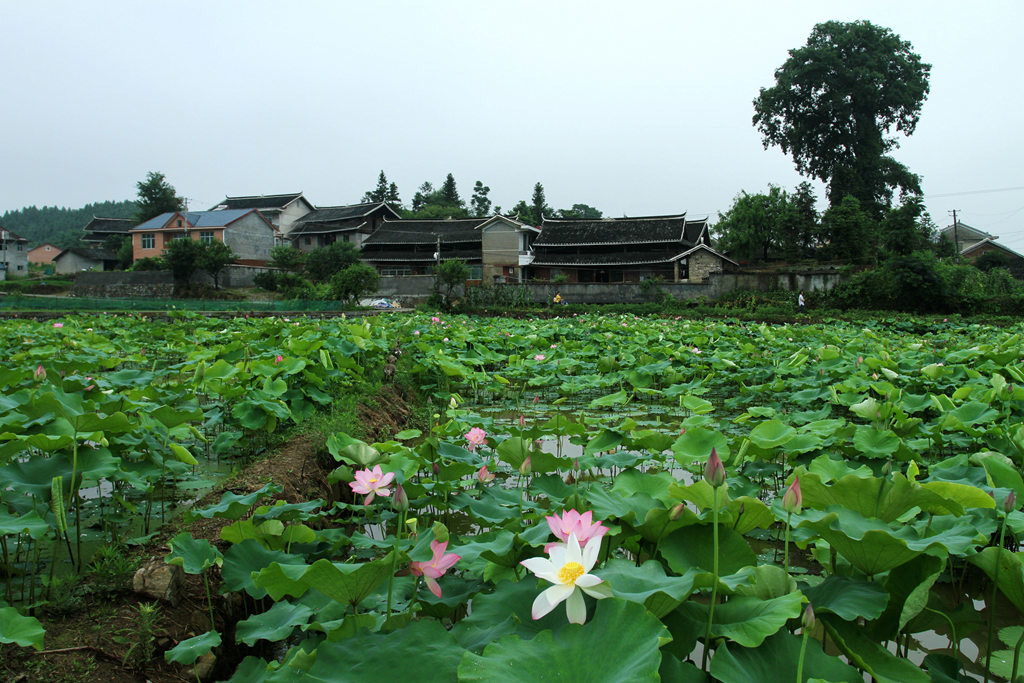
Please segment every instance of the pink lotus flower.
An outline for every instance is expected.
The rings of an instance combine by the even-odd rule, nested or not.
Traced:
[[[467,432],[463,437],[470,443],[470,450],[474,450],[476,446],[485,445],[486,433],[482,428],[474,427]]]
[[[277,355],[274,362],[275,362],[275,364],[279,363],[283,361],[283,356],[279,354],[280,355]]]
[[[552,349],[556,349],[557,347],[557,345],[555,344],[551,344],[550,347]]]
[[[394,473],[383,474],[380,465],[375,465],[373,469],[360,470],[355,473],[355,481],[348,483],[354,493],[365,495],[364,506],[369,504],[376,495],[387,497],[392,493],[387,487],[394,478]]]
[[[414,561],[410,563],[410,572],[417,576],[424,576],[427,587],[438,598],[442,598],[442,591],[437,581],[447,570],[454,566],[461,556],[453,553],[445,553],[448,543],[435,540],[429,543],[434,556],[428,561]]]
[[[64,326],[62,322],[55,322],[54,324],[53,322],[53,327],[58,329],[63,327]]]
[[[799,478],[795,477],[793,482],[784,494],[782,501],[782,507],[788,513],[799,513],[802,505],[802,495],[799,483]]]
[[[419,330],[415,330],[413,333],[414,336],[418,336],[420,335],[420,331]]]
[[[725,483],[726,477],[724,466],[721,459],[717,454],[716,449],[712,448],[711,454],[706,464],[704,471],[704,478],[713,488],[717,488],[721,486]]]
[[[545,356],[542,354],[537,354],[534,356],[534,360],[539,362],[545,360]]]
[[[561,517],[554,515],[545,517],[551,531],[563,543],[568,541],[570,535],[574,534],[579,542],[585,545],[592,538],[600,538],[608,532],[608,528],[603,526],[600,521],[592,522],[592,510],[581,514],[574,510],[564,510]],[[549,543],[544,546],[544,551],[549,553],[551,548],[559,543]]]
[[[485,464],[477,473],[477,477],[480,482],[484,484],[489,483],[495,479],[496,475],[488,471],[488,468]]]
[[[431,318],[431,322],[436,324],[441,322],[440,318],[436,316],[432,316]]]
[[[696,354],[701,354],[701,352],[699,348],[697,347],[693,347],[692,352]]]
[[[444,342],[448,342],[449,340],[449,338],[448,337],[444,337],[443,340]]]

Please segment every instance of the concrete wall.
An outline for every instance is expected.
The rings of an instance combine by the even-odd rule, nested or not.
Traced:
[[[243,260],[266,262],[270,260],[270,252],[274,245],[274,232],[268,223],[256,213],[249,213],[224,228],[223,240],[236,254],[238,259]]]
[[[94,269],[103,271],[103,262],[74,253],[69,251],[63,254],[59,259],[55,261],[55,272],[59,274],[73,274]]]
[[[117,271],[119,272],[85,272],[78,275],[71,292],[73,296],[104,298],[171,298],[175,289],[173,277],[169,271],[155,271],[133,272]]]

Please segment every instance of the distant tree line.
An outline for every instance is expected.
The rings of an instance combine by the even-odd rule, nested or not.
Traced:
[[[501,206],[494,206],[489,196],[491,189],[480,180],[476,181],[468,204],[460,195],[453,173],[448,173],[438,189],[429,180],[422,183],[407,206],[402,202],[397,185],[388,181],[385,172],[381,169],[375,189],[365,192],[362,202],[385,202],[404,218],[433,219],[483,218],[497,214],[515,216],[527,224],[539,226],[544,218],[583,218],[596,219],[604,217],[601,211],[586,204],[578,203],[567,209],[554,209],[547,204],[544,187],[539,181],[535,184],[529,200],[521,200],[507,212],[503,212]]]
[[[132,218],[138,210],[137,204],[132,200],[93,202],[79,209],[51,206],[38,207],[32,206],[3,213],[0,217],[0,225],[25,238],[33,245],[50,243],[61,248],[81,246],[82,228],[95,216],[111,218]]]

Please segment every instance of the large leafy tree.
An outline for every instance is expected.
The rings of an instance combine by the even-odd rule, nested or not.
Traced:
[[[359,252],[357,247],[349,242],[336,242],[331,245],[313,250],[306,255],[304,265],[305,273],[310,280],[316,283],[328,282],[334,274],[341,270],[358,262]]]
[[[922,105],[928,94],[930,69],[913,50],[911,45],[890,30],[863,20],[849,23],[831,21],[815,26],[805,46],[789,51],[789,59],[775,71],[776,85],[762,89],[754,102],[754,123],[762,135],[765,147],[776,145],[792,157],[799,172],[827,183],[829,204],[837,207],[848,194],[859,200],[862,208],[878,219],[890,203],[896,187],[903,193],[920,194],[919,178],[886,154],[898,146],[894,133],[912,134],[918,122]]]
[[[771,185],[767,193],[750,194],[743,192],[735,198],[732,207],[718,218],[715,229],[721,249],[742,259],[765,260],[772,258],[797,259],[813,255],[817,234],[817,216],[814,206],[814,196],[808,184],[802,184],[793,195],[778,187]]]
[[[878,254],[878,221],[861,206],[861,202],[855,196],[847,195],[840,203],[831,207],[821,217],[821,234],[826,247],[828,257],[834,260],[860,262],[876,262]]]
[[[138,197],[137,202],[138,207],[134,217],[136,223],[141,223],[167,212],[180,211],[185,209],[185,200],[176,194],[176,190],[170,184],[162,173],[152,171],[147,174],[146,179],[137,183]]]
[[[163,260],[171,270],[175,279],[181,284],[187,284],[199,266],[200,253],[203,245],[198,242],[187,237],[171,240],[162,256]]]
[[[334,274],[330,280],[331,292],[335,298],[345,302],[356,301],[363,296],[374,292],[379,288],[380,278],[378,272],[374,267],[364,263],[357,263],[346,267]]]

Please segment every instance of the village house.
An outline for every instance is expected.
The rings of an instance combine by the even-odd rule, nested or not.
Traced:
[[[363,240],[361,259],[375,266],[382,276],[426,275],[432,273],[435,266],[443,261],[456,260],[465,262],[469,268],[471,280],[480,280],[482,276],[482,233],[480,228],[489,219],[473,218],[471,219],[409,220],[384,220],[378,229]]]
[[[533,244],[533,258],[529,273],[534,279],[545,280],[564,275],[570,283],[597,283],[638,282],[653,278],[660,278],[668,282],[702,282],[709,274],[733,269],[739,264],[712,248],[707,219],[687,220],[685,214],[626,218],[578,219],[560,220],[544,219],[540,233]]]
[[[73,274],[85,271],[103,271],[116,270],[120,264],[117,253],[110,250],[93,247],[85,248],[71,248],[63,250],[53,260],[56,274]]]
[[[349,242],[360,248],[367,237],[377,230],[385,220],[398,220],[400,215],[384,202],[372,202],[351,205],[328,207],[319,207],[311,211],[296,221],[288,235],[294,247],[304,252],[328,246],[338,241]]]
[[[532,244],[541,230],[526,224],[514,218],[497,215],[488,219],[477,227],[481,235],[482,282],[495,284],[524,281],[527,267],[532,263],[533,257]]]
[[[213,211],[193,212],[170,212],[162,214],[132,229],[133,260],[149,257],[160,257],[173,239],[190,238],[201,242],[222,241],[237,254],[236,263],[244,265],[265,265],[270,259],[270,251],[275,243],[275,227],[257,209],[226,209]]]
[[[27,256],[29,263],[39,265],[52,263],[57,255],[61,252],[60,248],[50,243],[44,243],[33,248],[28,251]]]
[[[90,222],[84,228],[84,233],[81,239],[85,243],[91,246],[100,246],[106,243],[112,237],[123,239],[129,237],[130,233],[135,221],[129,218],[107,218],[94,216]]]
[[[997,241],[999,237],[962,223],[957,223],[956,226],[950,225],[939,232],[939,239],[947,239],[956,244],[958,253],[964,261],[975,264],[986,254],[991,254],[996,257],[996,261],[1002,263],[1016,278],[1024,279],[1024,256],[1014,251]]]
[[[281,238],[287,238],[296,222],[304,216],[314,210],[314,206],[300,193],[227,197],[209,210],[212,211],[232,211],[244,209],[257,209],[271,223]]]
[[[11,276],[21,277],[27,275],[28,265],[28,240],[10,231],[0,227],[0,275],[5,279]]]

